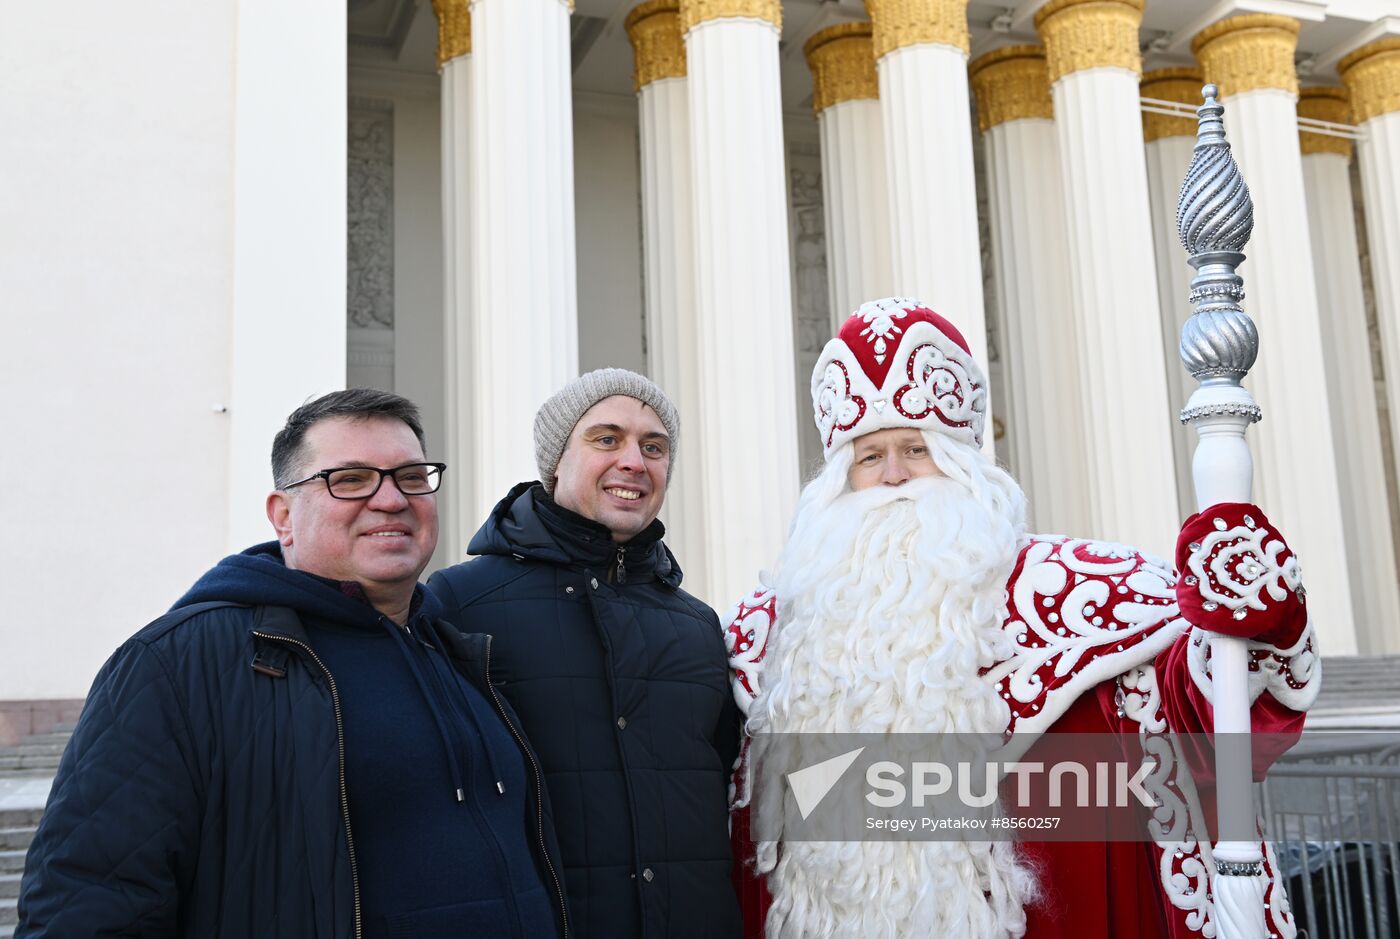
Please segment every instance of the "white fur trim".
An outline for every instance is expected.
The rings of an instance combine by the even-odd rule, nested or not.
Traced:
[[[1266,690],[1282,704],[1294,710],[1305,711],[1312,706],[1320,690],[1322,669],[1320,658],[1315,651],[1315,634],[1310,618],[1297,639],[1287,650],[1253,639],[1247,643],[1249,653],[1248,692],[1251,704]],[[1191,679],[1209,703],[1213,704],[1212,651],[1215,634],[1193,626],[1187,658]]]

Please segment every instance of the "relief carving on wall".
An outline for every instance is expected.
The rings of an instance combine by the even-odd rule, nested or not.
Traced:
[[[822,457],[821,442],[810,419],[810,376],[821,351],[832,334],[820,149],[817,144],[795,141],[789,143],[787,155],[789,194],[792,216],[791,246],[794,275],[793,304],[799,451],[799,460],[805,476],[808,469],[820,464]]]
[[[347,243],[348,253],[347,280],[347,315],[350,328],[393,329],[394,322],[393,136],[393,106],[391,102],[368,98],[351,97],[348,111]]]
[[[793,243],[795,340],[800,360],[813,363],[830,336],[831,322],[820,151],[816,148],[798,143],[790,145],[788,157],[790,197],[794,219]]]

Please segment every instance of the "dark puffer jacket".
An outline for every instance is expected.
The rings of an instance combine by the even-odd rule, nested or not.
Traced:
[[[173,611],[133,636],[108,660],[95,680],[76,729],[62,759],[43,819],[28,855],[19,904],[18,937],[158,936],[281,939],[349,939],[372,933],[378,924],[361,922],[361,875],[374,859],[356,855],[348,822],[355,793],[347,792],[342,707],[357,690],[343,681],[338,687],[314,650],[308,626],[379,614],[310,576],[284,567],[275,542],[224,560]],[[410,623],[419,639],[431,633],[456,671],[494,703],[507,729],[520,722],[488,684],[489,636],[461,634],[438,618],[439,606],[427,594]],[[558,933],[565,934],[562,891],[554,885],[559,864],[536,758],[514,732],[528,771],[526,837],[548,879]],[[457,864],[479,883],[494,856],[474,844],[429,863]],[[418,811],[443,813],[443,809],[418,802]],[[441,906],[462,902],[462,896],[443,896]],[[491,935],[520,934],[506,926]],[[444,796],[440,804],[462,811]]]
[[[580,937],[727,937],[741,934],[740,914],[732,883],[726,809],[728,772],[737,754],[740,726],[729,684],[725,651],[716,613],[679,588],[681,573],[662,541],[659,521],[624,546],[616,545],[605,527],[555,505],[538,484],[522,483],[500,502],[469,545],[476,558],[433,575],[428,584],[445,606],[443,617],[468,633],[492,633],[492,675],[515,709],[543,766],[562,855],[572,924]]]

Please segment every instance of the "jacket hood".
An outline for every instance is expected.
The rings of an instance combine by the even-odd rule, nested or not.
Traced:
[[[174,604],[173,609],[208,601],[223,601],[255,605],[288,607],[311,617],[370,626],[378,623],[379,614],[373,607],[341,591],[333,581],[286,567],[279,542],[269,541],[225,558],[205,574]],[[419,584],[414,590],[420,598],[416,613],[436,620],[441,614],[440,603]]]
[[[658,519],[627,543],[619,544],[612,540],[611,532],[603,525],[560,506],[551,499],[539,482],[522,482],[513,487],[495,507],[469,544],[468,552],[473,555],[499,555],[601,571],[616,565],[619,548],[623,551],[628,579],[640,575],[650,575],[673,588],[679,587],[683,575],[674,557],[663,542],[665,528]]]

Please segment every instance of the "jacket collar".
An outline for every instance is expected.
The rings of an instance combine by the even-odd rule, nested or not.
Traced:
[[[616,570],[620,549],[628,582],[656,579],[674,588],[680,585],[682,573],[673,556],[661,540],[666,529],[658,519],[627,543],[617,544],[605,526],[560,506],[551,499],[538,482],[524,482],[516,485],[497,505],[469,545],[469,553],[476,555],[503,555],[602,572]]]

